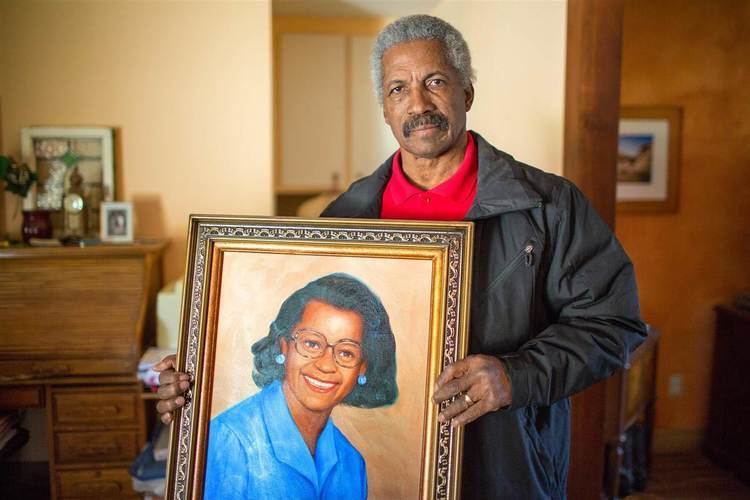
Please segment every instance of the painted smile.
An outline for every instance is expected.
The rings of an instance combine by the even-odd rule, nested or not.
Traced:
[[[312,390],[316,392],[326,393],[331,392],[339,384],[335,383],[327,382],[305,375],[302,376]]]

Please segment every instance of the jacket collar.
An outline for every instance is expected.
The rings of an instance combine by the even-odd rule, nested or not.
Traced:
[[[336,448],[333,423],[329,418],[320,435],[316,444],[316,450],[314,458],[310,453],[291,415],[279,381],[275,381],[261,392],[264,396],[262,403],[263,416],[274,455],[281,462],[292,468],[312,483],[319,494],[328,475],[338,461],[338,453]]]
[[[533,208],[542,205],[542,196],[524,179],[522,166],[511,156],[495,148],[480,135],[472,131],[478,150],[478,187],[474,202],[467,215],[466,220],[475,220],[487,218],[503,213]],[[391,174],[393,154],[372,174],[353,184],[348,191],[343,194],[324,212],[323,216],[341,216],[367,218],[379,218],[383,192]]]
[[[542,196],[525,179],[523,173],[523,167],[510,155],[495,148],[477,133],[473,132],[477,141],[479,167],[477,192],[474,203],[467,214],[466,220],[474,220],[488,218],[503,213],[528,209],[540,206],[542,202]]]

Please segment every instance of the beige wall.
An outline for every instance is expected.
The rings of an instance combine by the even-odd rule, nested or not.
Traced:
[[[29,125],[95,125],[116,127],[117,198],[136,203],[136,237],[167,237],[171,242],[164,265],[167,280],[183,273],[188,213],[228,213],[266,215],[272,212],[271,12],[268,0],[225,2],[202,1],[190,2],[152,1],[67,2],[9,0],[0,2],[0,95],[2,99],[2,142],[5,153],[20,156],[19,129]],[[20,220],[8,221],[8,231],[18,231]],[[14,210],[6,210],[10,219]]]
[[[473,109],[469,114],[469,127],[481,134],[497,147],[513,155],[516,159],[554,173],[562,174],[562,160],[567,4],[565,0],[510,0],[498,1],[444,0],[430,13],[448,21],[462,32],[472,52],[473,64],[477,74],[476,95]]]

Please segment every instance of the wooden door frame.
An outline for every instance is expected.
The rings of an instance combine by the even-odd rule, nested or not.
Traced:
[[[583,191],[606,222],[614,229],[617,144],[617,132],[619,116],[620,80],[624,0],[567,0],[567,40],[563,175],[573,181]],[[621,455],[620,434],[622,423],[622,374],[619,372],[612,377],[595,385],[573,397],[573,406],[570,466],[568,480],[568,497],[577,500],[600,499],[616,495],[619,459]]]

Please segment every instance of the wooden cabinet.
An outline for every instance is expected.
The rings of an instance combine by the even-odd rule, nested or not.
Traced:
[[[155,299],[161,284],[161,258],[165,243],[81,248],[29,248],[0,250],[0,317],[3,321],[0,339],[0,408],[44,407],[47,413],[51,498],[139,498],[132,489],[128,469],[146,439],[146,424],[141,385],[136,378],[137,364],[144,347],[153,343],[155,331]]]
[[[750,386],[745,379],[747,366],[750,366],[750,312],[727,306],[718,306],[715,311],[717,315],[709,418],[704,447],[706,454],[723,466],[732,470],[742,480],[750,482]]]
[[[108,499],[131,498],[136,499],[141,498],[132,488],[132,481],[126,469],[105,469],[99,468],[92,470],[82,470],[62,471],[55,474],[54,479],[54,488],[59,494],[59,498],[102,499]]]

